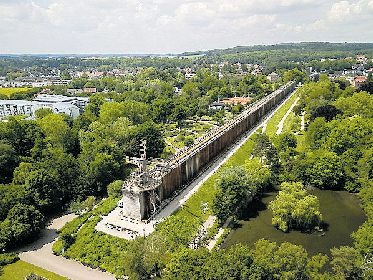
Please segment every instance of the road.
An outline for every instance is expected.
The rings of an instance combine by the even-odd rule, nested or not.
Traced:
[[[89,268],[76,261],[66,259],[60,256],[53,255],[52,250],[53,243],[58,238],[57,230],[63,226],[63,225],[77,216],[73,214],[69,214],[58,218],[52,221],[51,225],[42,231],[41,238],[30,244],[17,250],[19,254],[20,259],[27,262],[72,280],[115,280],[115,276],[111,274],[102,272],[101,271]]]

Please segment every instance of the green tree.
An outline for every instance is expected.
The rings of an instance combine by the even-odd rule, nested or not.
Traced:
[[[11,145],[18,156],[30,156],[30,151],[34,146],[36,138],[43,136],[41,131],[36,122],[32,120],[24,120],[14,117],[9,117],[7,122],[0,122],[0,139],[2,139],[7,143]]]
[[[89,111],[90,112],[97,117],[99,117],[100,111],[101,106],[106,102],[105,98],[100,94],[94,94],[96,95],[92,95],[89,99],[89,102],[85,109],[85,111]]]
[[[188,99],[195,99],[201,96],[201,93],[199,87],[199,83],[193,82],[189,82],[185,84],[182,89],[182,94],[181,92],[182,97],[186,97]]]
[[[339,156],[333,152],[329,152],[325,150],[321,149],[313,152],[308,152],[302,160],[297,161],[297,164],[299,164],[298,174],[298,178],[303,179],[304,183],[312,185],[321,189],[337,189],[341,187],[341,184],[344,178],[343,169],[342,163]]]
[[[160,278],[164,269],[164,268],[170,259],[171,256],[170,247],[165,236],[161,233],[157,233],[151,235],[146,238],[138,238],[132,243],[130,248],[127,251],[124,257],[124,269],[126,274],[132,279],[145,280],[153,278]]]
[[[316,109],[312,114],[310,117],[310,121],[312,122],[315,118],[319,117],[323,117],[328,122],[335,118],[337,115],[341,115],[342,113],[342,111],[337,109],[334,105],[324,105],[317,108]]]
[[[151,121],[149,121],[139,125],[134,129],[132,137],[135,141],[136,149],[136,155],[139,150],[139,145],[142,140],[146,140],[147,152],[147,156],[152,157],[159,157],[162,153],[165,146],[165,142],[163,138],[163,134],[162,131],[158,125]]]
[[[165,98],[165,99],[158,97],[158,98],[153,100],[151,105],[152,111],[152,117],[155,123],[166,123],[170,117],[174,108],[174,100],[170,98]]]
[[[175,121],[179,127],[182,123],[186,118],[187,114],[187,109],[182,105],[176,105],[172,112],[171,116],[171,120]]]
[[[330,132],[324,142],[324,148],[334,152],[338,155],[342,154],[349,149],[357,147],[364,144],[373,134],[373,123],[372,119],[365,119],[358,116],[352,118],[346,118],[339,120],[338,119],[328,123],[328,125]]]
[[[263,191],[270,185],[271,181],[271,172],[269,168],[265,167],[263,163],[260,162],[259,158],[254,158],[250,160],[246,160],[244,167],[247,174],[249,176],[251,185],[255,186],[257,190],[256,192],[261,191]]]
[[[124,117],[125,113],[124,109],[125,109],[123,104],[122,103],[112,102],[107,102],[103,104],[102,104],[100,108],[100,121],[104,124],[109,124],[113,122],[119,118],[120,117]]]
[[[36,235],[41,229],[44,223],[44,218],[42,214],[33,206],[24,204],[16,204],[10,209],[6,218],[0,225],[0,238],[3,240],[0,240],[0,248],[6,248],[15,245],[20,242],[24,242],[35,237]]]
[[[50,114],[53,114],[54,113],[52,109],[48,108],[43,108],[36,110],[35,113],[37,119],[41,119]]]
[[[84,85],[87,83],[88,79],[84,77],[80,78],[75,78],[74,81],[73,79],[69,85],[70,88],[81,89],[83,89]]]
[[[233,279],[250,279],[249,271],[252,261],[251,251],[248,247],[240,245],[236,245],[227,250],[216,250],[209,252],[205,247],[197,250],[188,249],[184,249],[177,253],[166,266],[166,274],[164,278],[168,280],[175,279],[220,279],[224,280]]]
[[[121,180],[117,180],[109,184],[107,188],[107,192],[110,197],[118,198],[122,196],[122,191],[123,183],[125,183]]]
[[[151,118],[149,118],[150,112],[150,110],[148,105],[142,102],[138,102],[133,100],[128,100],[121,103],[123,104],[124,116],[131,120],[134,125],[137,125],[145,122]]]
[[[245,208],[255,195],[257,191],[257,187],[251,183],[249,175],[246,172],[244,167],[229,167],[231,168],[226,168],[219,173],[219,176],[215,186],[217,190],[216,194],[213,200],[213,204],[212,208],[213,212],[217,217],[220,222],[224,222],[228,217],[232,215],[236,215],[241,208]],[[248,169],[255,170],[255,168],[250,168]]]
[[[49,148],[43,151],[42,158],[38,158],[38,162],[32,163],[28,163],[22,162],[14,171],[13,183],[17,185],[25,185],[26,189],[33,195],[34,203],[45,210],[53,206],[55,208],[68,200],[73,196],[76,184],[78,167],[77,164],[76,159],[70,154],[65,153],[61,148]]]
[[[321,274],[320,272],[323,266],[327,262],[327,257],[319,254],[308,259],[307,253],[303,247],[284,242],[278,247],[276,243],[263,239],[261,239],[255,243],[253,253],[252,251],[253,262],[249,271],[250,279],[282,279],[290,280],[303,279],[329,279],[326,274]]]
[[[353,96],[349,97],[340,97],[340,98],[336,100],[335,105],[339,110],[343,111],[343,113],[347,116],[351,117],[357,115],[361,116],[363,118],[371,118],[373,117],[373,113],[371,109],[372,107],[373,109],[373,96],[364,91],[359,91],[361,92],[354,93]]]
[[[15,152],[12,146],[0,140],[0,184],[8,183],[11,182],[13,176],[13,172],[14,170],[17,166],[19,162],[19,159],[15,153]]]
[[[322,219],[322,216],[319,210],[319,202],[316,196],[308,195],[306,191],[301,183],[285,183],[287,182],[281,184],[281,189],[276,197],[277,198],[269,203],[269,208],[273,213],[272,224],[279,228],[281,230],[285,232],[292,228],[304,229],[308,229],[319,225]]]
[[[45,135],[45,139],[54,147],[59,148],[63,148],[68,152],[73,145],[74,140],[75,142],[74,136],[69,126],[65,121],[64,116],[60,114],[49,114],[40,119],[37,120],[37,124],[38,124]]]
[[[337,279],[365,279],[361,276],[363,276],[362,265],[363,261],[361,255],[357,251],[357,250],[351,247],[343,246],[339,248],[332,248],[331,250],[332,258],[331,263],[333,267],[332,268],[336,275]]]
[[[285,82],[294,81],[297,83],[302,83],[306,82],[307,78],[307,74],[306,73],[295,68],[294,69],[287,71],[284,73],[284,77],[283,78]]]

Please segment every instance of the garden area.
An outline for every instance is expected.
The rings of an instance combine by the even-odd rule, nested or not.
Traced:
[[[35,280],[68,280],[67,278],[63,277],[51,272],[45,270],[41,268],[20,260],[4,267],[0,276],[0,280]]]

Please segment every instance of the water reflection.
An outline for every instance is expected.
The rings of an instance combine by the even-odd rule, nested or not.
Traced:
[[[350,236],[352,232],[357,230],[358,228],[366,219],[365,213],[360,206],[360,201],[356,195],[343,191],[333,191],[327,190],[311,189],[310,193],[317,196],[320,202],[320,210],[323,216],[324,226],[323,224],[324,231],[303,232],[293,230],[288,233],[284,233],[272,226],[271,222],[272,214],[267,208],[269,202],[274,199],[277,193],[273,192],[265,195],[259,200],[254,201],[245,211],[241,220],[239,220],[222,245],[222,248],[227,248],[235,244],[239,243],[252,246],[260,237],[279,244],[286,241],[298,245],[302,245],[307,251],[310,256],[321,253],[330,255],[330,249],[334,247],[345,246],[353,246],[353,241]]]

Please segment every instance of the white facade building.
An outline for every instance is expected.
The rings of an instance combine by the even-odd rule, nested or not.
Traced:
[[[61,98],[61,96],[54,95],[43,95],[42,97],[40,96],[33,101],[17,100],[0,100],[0,119],[5,119],[8,117],[18,115],[25,115],[29,119],[36,119],[35,111],[42,108],[47,108],[51,109],[55,113],[64,113],[70,116],[75,119],[79,116],[88,102],[88,98],[70,98],[63,96],[65,99]]]

